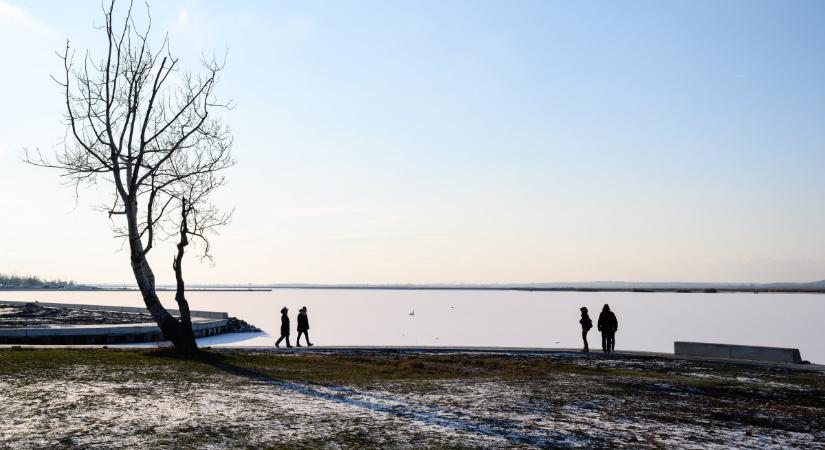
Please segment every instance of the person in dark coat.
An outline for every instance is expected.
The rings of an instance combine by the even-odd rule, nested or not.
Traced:
[[[286,338],[286,342],[287,348],[291,348],[289,340],[289,325],[288,308],[284,306],[281,311],[281,335],[279,339],[275,343],[276,347],[279,347],[280,342]]]
[[[588,310],[585,306],[580,308],[581,313],[581,317],[580,322],[582,329],[582,337],[584,345],[583,352],[589,352],[589,348],[587,339],[587,335],[589,331],[593,326],[592,320],[590,318],[588,314]]]
[[[610,310],[609,305],[605,304],[602,311],[599,316],[597,327],[602,334],[602,347],[604,352],[611,352],[615,350],[615,334],[618,328],[618,323],[615,314]]]
[[[309,325],[308,322],[307,310],[306,305],[299,310],[297,332],[298,330],[298,335],[296,341],[296,346],[301,347],[300,342],[300,338],[302,334],[304,335],[306,342],[309,347],[314,345],[309,341],[308,334]]]

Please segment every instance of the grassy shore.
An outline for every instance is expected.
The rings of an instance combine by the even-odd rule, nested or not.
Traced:
[[[813,371],[620,355],[432,353],[348,352],[208,351],[189,359],[159,350],[67,349],[0,349],[0,445],[9,448],[318,448],[396,447],[405,448],[459,448],[600,447],[669,448],[693,445],[704,447],[814,447],[825,440],[825,374]]]

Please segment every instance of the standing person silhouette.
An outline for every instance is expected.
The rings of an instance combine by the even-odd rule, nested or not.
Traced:
[[[287,348],[291,348],[289,340],[289,327],[288,308],[284,306],[281,311],[281,334],[280,338],[276,341],[275,346],[279,347],[280,342],[286,338],[286,342]]]
[[[581,314],[581,318],[579,322],[582,328],[582,337],[584,345],[583,352],[589,352],[589,348],[587,339],[587,335],[589,331],[593,326],[592,320],[590,318],[588,314],[588,310],[585,306],[580,308]]]
[[[314,345],[309,341],[308,334],[309,325],[308,323],[307,310],[306,305],[299,310],[299,314],[297,318],[298,322],[297,331],[298,331],[298,335],[296,339],[296,346],[301,348],[300,342],[300,338],[303,333],[307,344],[310,347]]]
[[[602,346],[603,352],[611,352],[615,350],[615,334],[618,328],[618,323],[615,314],[610,310],[609,305],[605,304],[602,311],[599,316],[598,323],[598,329],[602,334]]]

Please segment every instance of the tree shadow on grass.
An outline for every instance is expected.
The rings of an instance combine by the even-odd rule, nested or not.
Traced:
[[[228,374],[244,377],[256,382],[272,385],[288,391],[339,404],[378,413],[383,413],[400,418],[442,427],[459,432],[476,434],[482,436],[505,440],[514,445],[547,448],[569,448],[583,445],[581,437],[571,434],[548,430],[544,430],[539,434],[527,428],[524,423],[475,415],[467,411],[456,410],[384,395],[378,395],[341,386],[306,381],[296,382],[275,377],[261,371],[237,365],[231,359],[219,353],[202,351],[192,355],[183,355],[167,350],[159,350],[149,353],[153,356],[191,360],[200,362]]]

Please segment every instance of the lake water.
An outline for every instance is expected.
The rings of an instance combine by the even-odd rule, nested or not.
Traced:
[[[317,345],[415,345],[460,346],[580,347],[579,307],[587,306],[595,323],[603,304],[608,303],[619,319],[616,349],[673,352],[673,341],[681,340],[800,348],[803,359],[825,364],[825,294],[763,294],[741,293],[710,294],[583,292],[463,291],[453,290],[316,290],[285,289],[268,292],[193,292],[188,294],[192,310],[226,311],[263,329],[267,334],[232,334],[202,339],[200,345],[271,346],[279,333],[281,306],[290,308],[293,344],[298,308],[308,306],[311,339]],[[137,292],[20,292],[0,291],[0,299],[133,306],[144,306]],[[591,349],[600,349],[600,337],[594,328],[589,335]],[[173,292],[162,292],[161,297],[165,305],[174,309]]]

